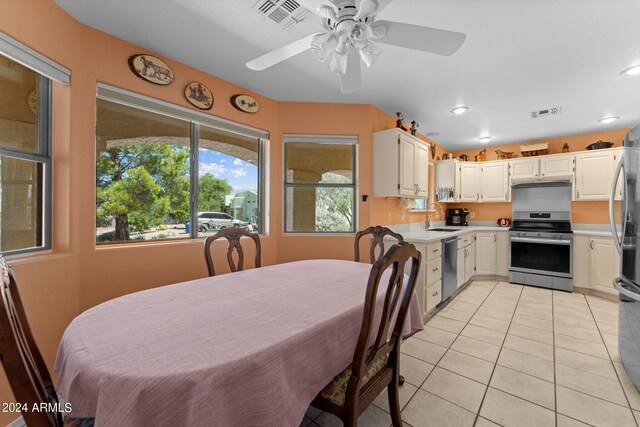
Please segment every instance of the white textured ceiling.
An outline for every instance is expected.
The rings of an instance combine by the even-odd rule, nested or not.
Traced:
[[[640,77],[620,76],[622,70],[640,62],[640,0],[394,0],[377,18],[448,29],[468,33],[465,45],[450,58],[383,45],[384,53],[371,69],[363,70],[363,88],[353,95],[341,95],[339,79],[328,72],[325,65],[317,62],[309,51],[263,72],[250,71],[243,65],[249,60],[321,28],[319,18],[312,16],[287,32],[250,9],[256,0],[54,0],[81,22],[277,100],[358,103],[371,103],[390,113],[402,111],[406,119],[419,121],[421,133],[439,132],[433,139],[452,150],[481,146],[476,137],[490,133],[492,145],[634,126],[640,122]],[[561,115],[532,120],[528,112],[556,106],[562,106]],[[609,115],[620,116],[621,120],[608,125],[595,123],[598,118]],[[471,111],[459,117],[448,112],[457,105],[468,105]]]

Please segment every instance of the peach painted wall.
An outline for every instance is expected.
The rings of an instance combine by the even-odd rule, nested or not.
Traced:
[[[513,151],[516,157],[520,157],[520,146],[544,142],[549,142],[550,154],[561,153],[562,146],[566,143],[570,146],[570,152],[585,151],[585,147],[599,140],[613,142],[615,146],[622,146],[622,140],[630,129],[626,128],[598,133],[592,133],[518,143],[498,146],[486,147],[488,160],[496,160],[497,156],[494,150]],[[576,223],[605,224],[609,222],[608,201],[596,201],[586,202],[572,202],[572,221]],[[452,208],[461,207],[466,207],[476,215],[472,220],[483,221],[494,221],[501,217],[511,218],[512,211],[511,203],[453,203],[448,206]],[[468,154],[471,160],[481,149],[474,149],[454,152],[454,157],[463,154]],[[619,204],[615,203],[617,210]]]

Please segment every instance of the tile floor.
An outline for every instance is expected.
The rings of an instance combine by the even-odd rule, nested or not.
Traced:
[[[474,281],[440,312],[426,323],[425,329],[402,344],[401,372],[407,380],[400,393],[403,423],[407,426],[419,427],[424,426],[518,426],[638,426],[640,421],[640,395],[622,368],[617,346],[617,303],[608,300],[576,293],[572,294],[494,281]],[[388,427],[391,423],[385,392],[360,417],[359,424],[365,427]],[[300,426],[341,426],[341,422],[332,415],[310,408]]]

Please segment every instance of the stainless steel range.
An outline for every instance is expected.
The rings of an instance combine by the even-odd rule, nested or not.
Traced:
[[[572,266],[573,237],[571,225],[571,183],[545,183],[543,184],[526,184],[513,187],[513,225],[510,229],[510,259],[509,282],[568,291],[572,291],[573,264]]]

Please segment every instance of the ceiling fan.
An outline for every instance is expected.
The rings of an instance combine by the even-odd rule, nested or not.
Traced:
[[[325,31],[312,34],[299,40],[274,50],[246,63],[247,67],[253,70],[261,71],[310,49],[319,61],[328,63],[331,72],[340,75],[342,94],[352,93],[359,89],[361,82],[361,61],[368,69],[383,52],[373,41],[440,55],[449,56],[458,50],[464,42],[466,34],[457,32],[391,21],[375,20],[376,15],[393,0],[295,0],[300,4],[321,17]]]

